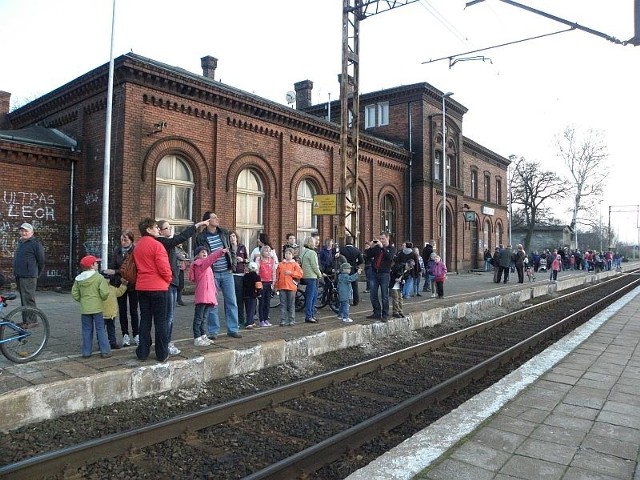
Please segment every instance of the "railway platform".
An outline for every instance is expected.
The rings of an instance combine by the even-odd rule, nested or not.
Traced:
[[[173,339],[181,353],[162,364],[152,358],[141,363],[135,356],[135,346],[114,350],[112,358],[103,358],[95,351],[89,359],[81,357],[79,307],[68,293],[38,292],[38,304],[49,317],[51,336],[45,352],[33,362],[17,365],[0,358],[0,432],[64,414],[153,394],[226,376],[254,371],[293,360],[359,344],[389,335],[398,335],[450,319],[464,317],[467,312],[564,290],[619,273],[612,271],[598,274],[573,271],[561,273],[557,283],[551,283],[542,274],[535,283],[493,284],[491,271],[449,275],[445,288],[445,298],[415,297],[405,301],[405,318],[384,323],[365,319],[372,312],[368,296],[361,294],[361,303],[350,310],[354,324],[342,324],[328,307],[319,310],[319,324],[306,324],[301,314],[297,315],[298,324],[292,327],[273,327],[244,330],[240,339],[226,336],[224,329],[211,347],[194,347],[191,330],[193,310],[192,297],[186,296],[187,306],[177,308]],[[575,345],[565,348],[567,367],[550,367],[562,358],[559,353],[536,370],[521,372],[520,376],[532,379],[542,374],[541,387],[530,387],[529,409],[512,397],[527,386],[507,387],[478,401],[484,416],[459,411],[458,427],[444,427],[450,442],[439,442],[439,449],[413,450],[407,461],[401,450],[393,453],[399,460],[379,459],[389,465],[401,464],[398,471],[379,467],[375,475],[356,472],[352,478],[414,478],[530,478],[582,478],[578,476],[522,476],[524,467],[514,464],[520,476],[506,474],[505,451],[517,460],[521,456],[535,468],[531,459],[554,464],[547,458],[521,455],[545,440],[534,435],[534,421],[544,425],[542,415],[534,407],[538,404],[560,409],[555,423],[548,424],[562,433],[573,430],[562,422],[572,413],[579,421],[596,423],[599,415],[621,416],[639,424],[634,428],[627,423],[621,425],[637,433],[627,443],[634,444],[636,455],[640,441],[640,405],[626,404],[626,410],[616,411],[620,403],[608,390],[599,396],[589,390],[609,384],[621,397],[633,395],[610,378],[629,378],[634,365],[640,377],[640,362],[630,356],[624,375],[614,368],[603,370],[596,367],[601,359],[610,359],[623,346],[633,352],[631,341],[638,341],[640,297],[636,297],[602,325],[619,325],[618,341],[612,332],[599,333],[596,328],[579,342],[585,341],[595,331],[594,337],[608,339],[610,344],[599,343],[591,347]],[[484,427],[488,433],[472,441],[470,436],[482,422],[489,422],[490,415],[495,415],[496,425]],[[585,388],[583,405],[564,401],[571,390],[575,387],[572,398]],[[272,323],[278,324],[280,309],[272,309]],[[585,433],[581,442],[602,441]],[[579,374],[576,364],[595,369]],[[584,477],[589,478],[632,478],[617,475]],[[489,438],[502,446],[493,453]],[[631,435],[631,431],[614,428],[617,433]],[[553,444],[548,455],[562,450]],[[578,453],[589,447],[587,443],[575,449]],[[579,417],[590,412],[596,416],[592,419]],[[449,449],[464,440],[457,449],[454,455]],[[621,328],[619,315],[628,319]],[[638,266],[628,262],[623,270]],[[595,400],[601,397],[607,393],[599,406]],[[498,430],[499,418],[506,427]],[[526,437],[518,444],[515,437]],[[635,456],[627,463],[635,465]],[[612,366],[622,367],[613,359]],[[445,461],[436,463],[442,454]],[[536,394],[538,388],[549,389]],[[505,472],[496,470],[498,464]]]
[[[392,479],[437,480],[449,479],[462,480],[551,479],[557,480],[594,479],[640,479],[640,287],[616,302],[585,324],[494,385],[433,424],[351,475],[348,480]]]

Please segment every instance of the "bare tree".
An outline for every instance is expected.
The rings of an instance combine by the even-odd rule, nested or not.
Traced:
[[[512,164],[511,189],[511,199],[512,203],[521,207],[517,212],[527,231],[524,242],[525,251],[529,250],[530,243],[536,224],[542,223],[547,224],[551,218],[551,207],[550,202],[564,199],[567,193],[566,181],[558,176],[554,171],[543,171],[539,162],[527,161],[522,157]]]
[[[608,156],[607,148],[604,142],[603,134],[597,130],[588,129],[582,138],[577,132],[574,126],[568,126],[562,136],[556,137],[556,144],[558,148],[558,155],[563,161],[569,172],[569,177],[571,181],[570,192],[572,199],[572,218],[569,226],[575,231],[577,222],[581,213],[585,214],[580,219],[581,223],[594,224],[585,219],[594,219],[593,210],[604,190],[604,182],[608,174],[606,163]]]

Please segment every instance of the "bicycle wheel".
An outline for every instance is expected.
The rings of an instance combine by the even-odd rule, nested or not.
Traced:
[[[8,325],[3,325],[0,329],[0,340],[4,342],[0,344],[0,349],[6,358],[17,363],[24,363],[32,360],[41,353],[47,343],[49,335],[49,325],[48,320],[44,313],[39,309],[34,307],[22,306],[14,309],[3,319],[14,324],[20,329],[15,329]]]
[[[327,289],[326,284],[319,285],[318,284],[317,296],[315,304],[315,309],[320,309],[327,305],[328,301],[328,291]]]
[[[306,297],[304,291],[300,290],[297,290],[295,296],[295,310],[298,311],[303,311],[305,308]]]
[[[336,289],[332,289],[328,296],[328,303],[331,309],[334,313],[339,313],[340,302],[339,301],[338,293]]]
[[[274,292],[272,290],[271,294],[270,303],[270,308],[276,308],[280,306],[280,296]]]

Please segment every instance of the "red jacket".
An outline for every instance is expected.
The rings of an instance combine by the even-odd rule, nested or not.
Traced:
[[[165,247],[153,237],[145,234],[135,245],[133,252],[134,259],[137,269],[137,276],[135,287],[137,291],[167,291],[172,278],[172,272]]]

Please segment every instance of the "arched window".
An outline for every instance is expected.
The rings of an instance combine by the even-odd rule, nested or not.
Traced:
[[[471,173],[471,187],[470,196],[473,198],[478,198],[478,173],[476,170],[472,170]]]
[[[168,155],[161,159],[156,174],[156,193],[155,218],[167,220],[179,231],[184,227],[192,224],[192,209],[194,184],[191,170],[186,162],[180,157],[173,155]]]
[[[239,174],[236,185],[237,192],[236,197],[236,230],[242,243],[250,249],[257,244],[258,234],[264,230],[264,214],[263,216],[265,194],[262,181],[256,172],[250,169],[244,169]]]
[[[500,224],[496,224],[495,229],[495,246],[497,246],[503,244],[503,240],[502,238],[503,234],[502,225]]]
[[[305,238],[311,235],[311,233],[317,231],[317,216],[312,214],[313,198],[317,191],[314,185],[309,180],[302,180],[298,186],[297,193],[297,219],[297,236],[298,244],[302,244]]]
[[[391,235],[394,235],[396,228],[395,229],[396,214],[393,197],[388,194],[383,197],[382,201],[380,213],[381,213],[381,229]]]
[[[489,220],[485,220],[483,227],[483,243],[486,249],[488,247],[493,254],[492,250],[496,244],[491,245],[490,241],[491,225],[490,221]]]
[[[440,181],[442,177],[442,152],[440,151],[436,151],[435,153],[434,166],[434,172],[433,170],[434,177],[433,177],[435,181]]]

